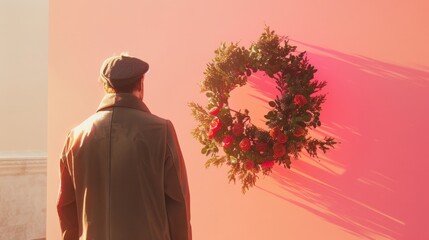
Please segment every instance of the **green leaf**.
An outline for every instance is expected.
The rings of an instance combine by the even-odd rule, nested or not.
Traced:
[[[251,75],[251,70],[250,69],[246,69],[246,75],[249,76]]]
[[[207,151],[205,155],[208,156],[212,151],[210,149],[208,150]]]
[[[312,115],[308,113],[306,114],[302,117],[302,120],[306,122],[307,122],[311,120],[312,116]]]

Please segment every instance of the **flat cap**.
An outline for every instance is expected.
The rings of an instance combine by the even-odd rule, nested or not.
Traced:
[[[107,83],[114,88],[118,88],[133,84],[134,83],[142,78],[144,74],[149,70],[149,64],[140,59],[133,57],[123,55],[119,55],[108,58],[104,61],[100,70],[100,81]]]

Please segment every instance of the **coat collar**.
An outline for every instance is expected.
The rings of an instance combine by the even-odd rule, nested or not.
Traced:
[[[107,93],[103,98],[97,110],[97,112],[111,107],[120,107],[131,108],[143,111],[149,113],[151,113],[150,112],[146,105],[139,99],[134,95],[130,93]]]

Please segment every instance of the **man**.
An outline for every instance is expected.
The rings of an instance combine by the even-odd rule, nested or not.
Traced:
[[[189,193],[185,166],[175,131],[171,122],[151,114],[143,101],[143,85],[144,75],[150,67],[147,63],[137,58],[121,55],[109,58],[103,63],[100,74],[100,79],[104,86],[106,93],[96,113],[73,129],[68,135],[60,162],[61,183],[57,208],[59,216],[63,240],[191,240]]]

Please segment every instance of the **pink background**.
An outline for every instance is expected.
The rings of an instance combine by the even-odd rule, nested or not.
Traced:
[[[49,63],[48,200],[48,239],[58,239],[60,232],[55,206],[58,183],[58,157],[68,130],[95,111],[103,94],[97,79],[100,64],[106,57],[126,51],[149,62],[151,67],[146,79],[145,101],[153,113],[171,120],[175,125],[186,161],[191,193],[191,206],[194,240],[247,239],[423,239],[428,237],[429,194],[426,186],[429,155],[427,151],[429,87],[429,28],[427,28],[429,4],[425,0],[407,1],[374,1],[366,0],[353,3],[339,0],[325,1],[202,1],[193,0],[181,1],[100,1],[52,1],[50,3]],[[190,101],[204,102],[205,98],[199,91],[198,83],[203,79],[203,71],[221,42],[239,42],[246,46],[258,38],[265,25],[290,38],[300,51],[307,51],[311,62],[318,69],[317,78],[328,81],[328,98],[321,116],[323,126],[311,134],[315,136],[326,134],[336,137],[342,143],[319,159],[304,158],[293,163],[292,170],[276,167],[272,176],[261,179],[257,186],[245,195],[241,194],[239,185],[227,184],[226,169],[204,168],[205,157],[200,154],[200,146],[189,134],[195,123],[187,106]],[[266,112],[266,101],[274,96],[272,82],[254,77],[243,89],[238,89],[232,99],[237,108],[247,106],[256,120]]]

